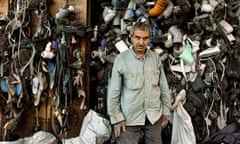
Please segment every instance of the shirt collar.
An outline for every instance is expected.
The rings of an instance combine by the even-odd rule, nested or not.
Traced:
[[[138,59],[141,59],[139,57],[135,52],[132,45],[131,47],[130,45],[130,50],[133,55]],[[146,58],[149,54],[149,48],[147,48],[145,53],[144,58],[145,60],[145,56]]]

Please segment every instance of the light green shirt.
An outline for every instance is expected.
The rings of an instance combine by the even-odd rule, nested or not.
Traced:
[[[157,120],[159,120],[162,114],[166,115],[170,115],[170,111],[171,99],[168,85],[163,68],[161,64],[160,58],[158,54],[148,49],[145,54],[144,60],[140,60],[132,48],[131,48],[126,51],[119,54],[116,58],[113,66],[111,79],[109,89],[107,101],[108,108],[108,112],[112,124],[125,120],[127,125],[145,125],[146,116],[153,125]]]

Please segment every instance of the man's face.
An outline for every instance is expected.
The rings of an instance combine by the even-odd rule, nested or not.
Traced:
[[[147,48],[147,47],[149,43],[150,37],[150,33],[151,32],[147,31],[136,29],[132,36],[131,37],[131,41],[133,45],[133,47],[135,51],[137,54],[140,53],[144,53]]]

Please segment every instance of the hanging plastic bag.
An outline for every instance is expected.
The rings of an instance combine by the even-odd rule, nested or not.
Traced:
[[[192,53],[192,48],[188,40],[186,40],[186,43],[184,47],[183,51],[179,56],[184,62],[190,65],[192,65],[194,61],[194,57]]]
[[[184,108],[182,103],[179,103],[177,107],[174,111],[173,114],[172,129],[172,133],[171,144],[196,144],[196,139],[192,123],[190,115],[187,112]]]

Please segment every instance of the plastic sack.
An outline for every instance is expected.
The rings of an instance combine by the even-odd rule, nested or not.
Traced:
[[[92,110],[89,110],[89,111],[85,117],[84,118],[81,129],[80,133],[80,137],[83,143],[81,144],[102,144],[106,141],[110,139],[112,130],[111,127],[110,121],[100,116],[99,114]]]
[[[39,131],[35,133],[32,136],[21,138],[15,141],[4,141],[0,142],[0,144],[57,144],[58,141],[56,137],[52,134],[48,132],[44,131]]]
[[[76,137],[64,139],[62,141],[63,144],[85,144],[85,141],[84,143],[80,137],[79,135],[78,137]]]
[[[1,141],[0,144],[24,144],[24,140],[25,139],[21,138],[15,141]]]
[[[110,121],[100,116],[99,114],[92,110],[89,110],[89,111],[85,117],[84,117],[80,133],[80,135],[76,137],[71,138],[63,139],[63,143],[66,144],[102,144],[106,141],[110,139],[111,135],[111,128]]]
[[[25,137],[24,140],[24,144],[34,144],[32,143],[41,144],[56,144],[58,141],[56,137],[52,134],[48,132],[44,131],[39,131],[35,133],[33,133],[35,134],[30,137]]]
[[[172,133],[171,144],[196,144],[196,139],[192,123],[190,115],[187,112],[184,108],[182,103],[179,103],[177,107],[174,111],[173,113],[172,128]]]

